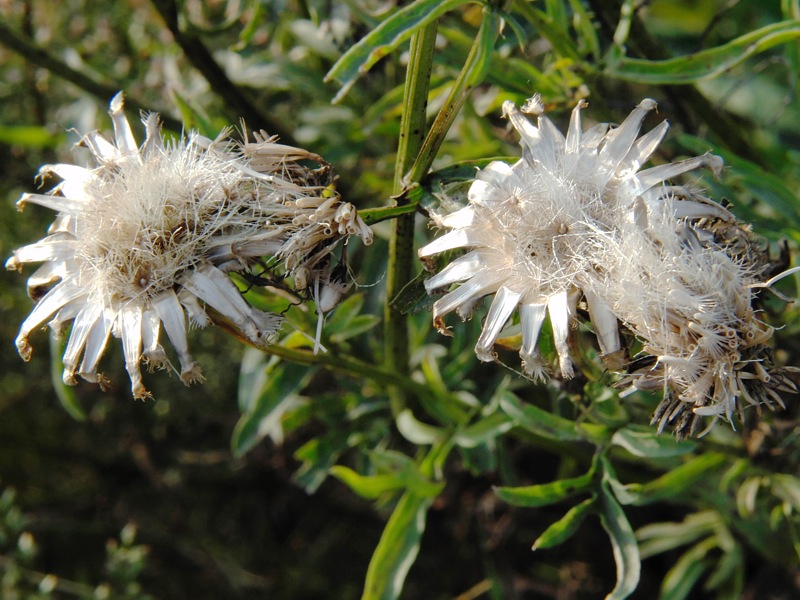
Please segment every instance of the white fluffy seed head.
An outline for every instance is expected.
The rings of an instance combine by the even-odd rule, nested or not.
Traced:
[[[121,93],[110,102],[115,135],[111,141],[97,131],[87,134],[81,142],[90,152],[95,163],[87,168],[64,164],[44,166],[40,173],[62,179],[49,195],[25,194],[19,204],[36,203],[60,212],[44,240],[17,250],[6,266],[17,270],[27,263],[45,263],[30,277],[29,288],[38,303],[22,327],[16,343],[23,358],[30,358],[29,333],[48,320],[55,328],[74,320],[64,359],[66,381],[73,384],[76,373],[91,381],[105,381],[96,369],[110,336],[121,337],[134,397],[149,395],[141,381],[140,365],[143,360],[162,366],[168,360],[158,340],[162,326],[178,354],[181,379],[188,384],[203,379],[188,350],[185,319],[202,326],[210,322],[206,306],[253,344],[262,345],[273,339],[282,319],[249,306],[225,272],[246,272],[260,257],[273,271],[271,281],[291,285],[294,270],[302,269],[299,292],[307,294],[312,279],[324,277],[332,270],[330,257],[338,243],[354,233],[370,243],[372,234],[351,205],[341,202],[331,186],[331,168],[316,154],[279,144],[261,132],[254,142],[238,144],[225,139],[226,131],[215,141],[193,134],[173,142],[163,138],[155,114],[144,117],[146,140],[138,146],[124,113]],[[302,160],[321,163],[315,170],[298,163]]]
[[[642,170],[668,130],[666,122],[639,137],[643,119],[657,104],[645,98],[617,129],[602,124],[585,131],[581,127],[582,101],[574,108],[566,135],[560,133],[549,119],[540,115],[536,126],[523,113],[541,114],[542,102],[536,98],[520,111],[509,101],[502,110],[521,137],[522,159],[511,166],[495,161],[479,172],[468,193],[468,205],[457,212],[433,218],[447,233],[418,251],[424,261],[441,252],[462,248],[470,251],[427,281],[426,288],[450,290],[434,304],[434,324],[445,332],[444,316],[453,311],[466,317],[482,296],[494,295],[476,350],[482,361],[495,359],[491,347],[517,308],[520,316],[523,368],[532,378],[542,375],[536,344],[545,316],[549,316],[562,375],[569,376],[568,324],[576,319],[575,297],[585,296],[602,351],[619,369],[621,346],[618,323],[636,334],[653,357],[646,368],[625,374],[622,381],[642,389],[668,389],[670,408],[664,422],[680,422],[679,436],[694,427],[693,411],[730,418],[739,396],[737,378],[753,356],[759,365],[767,353],[752,340],[766,341],[766,327],[753,318],[751,286],[765,270],[765,258],[730,212],[692,189],[666,184],[669,179],[702,166],[718,174],[722,160],[710,154]]]

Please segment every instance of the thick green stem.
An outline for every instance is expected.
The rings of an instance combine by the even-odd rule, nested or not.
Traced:
[[[400,195],[404,187],[403,176],[416,158],[422,144],[425,125],[425,115],[436,33],[436,22],[422,28],[411,38],[410,57],[406,80],[397,160],[395,172],[394,191],[399,198],[398,206],[405,202]],[[385,364],[398,374],[397,380],[406,379],[409,370],[408,327],[405,315],[391,305],[391,301],[413,277],[413,265],[414,213],[401,215],[394,221],[390,240],[385,313]],[[405,404],[404,392],[398,387],[393,387],[389,393],[394,414],[399,414]]]
[[[477,36],[462,68],[420,149],[418,156],[405,179],[408,186],[418,182],[427,174],[453,122],[474,86],[482,82],[489,69],[494,43],[499,33],[501,21],[499,15],[492,11],[486,10]]]

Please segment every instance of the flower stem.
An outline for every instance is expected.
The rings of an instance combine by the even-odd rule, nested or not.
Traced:
[[[308,365],[319,365],[340,373],[360,379],[368,379],[380,384],[399,388],[405,393],[421,398],[438,399],[435,391],[409,377],[399,377],[393,367],[384,367],[361,361],[356,359],[330,353],[323,353],[315,354],[310,351],[291,348],[276,344],[262,349],[267,353],[297,364]]]
[[[403,204],[395,206],[389,206],[360,210],[358,214],[368,226],[385,220],[398,218],[404,215],[415,212],[416,208],[414,203],[409,202],[408,204]]]
[[[420,149],[419,154],[405,179],[407,186],[420,181],[428,172],[452,124],[472,89],[483,81],[488,72],[495,41],[500,32],[501,20],[497,13],[489,9],[485,9],[479,32],[471,48],[468,56],[462,68]]]
[[[409,64],[406,76],[404,98],[394,184],[394,191],[398,196],[398,208],[408,201],[399,196],[404,187],[404,175],[415,159],[422,145],[425,117],[437,26],[435,22],[421,28],[411,39]],[[385,312],[385,336],[386,350],[384,358],[385,364],[397,373],[397,381],[408,379],[409,365],[408,328],[406,316],[392,305],[391,301],[413,277],[413,245],[415,216],[413,212],[395,218],[390,240]],[[405,395],[401,387],[393,387],[389,389],[393,413],[398,415],[405,405]]]

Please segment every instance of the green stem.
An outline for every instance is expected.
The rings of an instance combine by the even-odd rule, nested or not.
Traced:
[[[411,39],[409,64],[406,77],[402,117],[395,174],[394,191],[398,196],[398,207],[408,203],[399,195],[403,188],[403,176],[417,155],[422,143],[429,85],[437,26],[435,22],[420,29]],[[385,313],[385,341],[386,345],[385,364],[397,373],[396,378],[397,382],[408,378],[409,368],[408,325],[404,314],[391,305],[391,301],[413,277],[413,245],[415,216],[413,212],[394,219],[390,241]],[[395,416],[401,412],[405,404],[405,397],[401,387],[394,387],[390,388],[390,399]]]
[[[472,89],[482,82],[488,72],[495,40],[499,34],[501,21],[498,14],[486,8],[479,32],[470,50],[468,57],[424,141],[417,157],[405,180],[407,186],[419,182],[428,172],[450,128]]]
[[[359,379],[368,379],[380,384],[395,388],[399,388],[405,393],[416,397],[425,398],[435,401],[439,398],[435,392],[427,386],[417,382],[409,377],[400,377],[392,366],[385,367],[330,353],[323,353],[315,354],[311,351],[288,348],[277,344],[263,348],[264,352],[298,364],[323,366],[340,373]]]
[[[385,220],[396,218],[412,213],[417,209],[414,203],[403,204],[403,205],[380,207],[368,209],[360,210],[358,214],[368,226]]]

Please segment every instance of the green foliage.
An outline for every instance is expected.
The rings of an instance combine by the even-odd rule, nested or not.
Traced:
[[[51,217],[32,209],[18,218],[12,204],[44,163],[65,162],[76,131],[107,127],[103,112],[113,91],[124,89],[131,108],[159,110],[168,129],[194,129],[209,137],[247,117],[247,131],[264,128],[325,157],[337,170],[337,188],[375,228],[376,242],[367,250],[354,241],[342,252],[356,285],[333,311],[320,318],[311,302],[236,280],[252,305],[286,316],[280,340],[266,351],[245,349],[211,331],[192,333],[209,382],[188,392],[174,379],[152,377],[157,401],[131,405],[124,391],[66,387],[60,382],[59,347],[22,368],[10,343],[30,307],[17,274],[4,275],[0,291],[4,396],[0,400],[0,475],[9,486],[0,497],[0,566],[3,598],[332,598],[517,598],[536,588],[544,598],[767,598],[764,580],[772,577],[786,597],[795,595],[800,549],[800,436],[797,402],[758,423],[749,408],[741,431],[719,424],[702,439],[678,442],[648,425],[655,398],[641,392],[621,399],[586,330],[571,332],[584,376],[535,385],[503,364],[519,344],[519,328],[509,327],[497,345],[498,363],[480,364],[473,351],[485,310],[444,338],[429,324],[431,303],[414,250],[430,237],[422,217],[463,206],[476,171],[497,159],[511,164],[520,153],[500,116],[501,105],[540,93],[551,117],[563,125],[577,100],[587,98],[596,117],[617,123],[642,97],[652,96],[676,130],[654,161],[711,151],[726,159],[721,179],[691,182],[722,198],[774,246],[787,238],[794,253],[800,240],[800,164],[797,86],[800,61],[799,3],[641,2],[612,0],[345,2],[302,1],[101,3],[76,0],[63,7],[37,0],[13,0],[0,12],[0,151],[4,182],[0,242],[4,255],[36,238]],[[781,308],[776,355],[783,364],[800,364],[797,306]],[[111,379],[124,380],[120,357],[108,357]],[[547,361],[555,356],[552,339],[544,332],[539,346]],[[772,319],[773,298],[765,298],[764,320]]]

